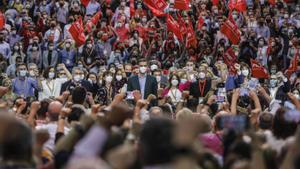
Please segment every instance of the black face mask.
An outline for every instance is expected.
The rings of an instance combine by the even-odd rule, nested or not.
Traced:
[[[129,77],[131,76],[132,72],[126,72],[126,76]]]

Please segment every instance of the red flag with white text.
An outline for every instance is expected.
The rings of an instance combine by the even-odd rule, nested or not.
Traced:
[[[252,77],[257,78],[261,78],[265,79],[269,78],[269,75],[267,69],[260,64],[259,62],[253,59],[251,59],[251,63]]]
[[[76,43],[77,46],[80,46],[84,44],[86,39],[84,32],[84,28],[83,26],[82,19],[81,17],[76,20],[76,21],[72,23],[69,29],[69,31],[72,37]]]
[[[189,24],[187,28],[187,32],[186,37],[187,37],[186,46],[188,48],[192,46],[192,47],[196,48],[197,46],[197,41],[196,37],[195,32],[192,25],[191,20],[189,20]]]
[[[246,0],[231,0],[228,2],[228,6],[231,11],[235,9],[236,10],[240,12],[243,12],[247,10],[247,5]]]
[[[176,20],[170,15],[167,15],[166,24],[167,22],[167,29],[175,34],[178,39],[182,41],[183,39],[182,33],[180,31],[180,26]]]
[[[88,32],[91,32],[92,30],[92,26],[96,25],[94,26],[96,26],[98,22],[99,21],[101,16],[101,12],[99,10],[86,24],[86,28]]]
[[[180,31],[183,36],[187,33],[187,28],[184,21],[182,17],[178,12],[177,15],[178,22],[180,26]]]
[[[189,1],[187,0],[175,0],[174,3],[174,7],[175,9],[184,10],[189,10],[190,6],[189,8]]]
[[[155,4],[150,0],[144,0],[144,4],[150,9],[154,16],[158,16],[158,17],[167,15],[164,13],[164,8],[161,7],[161,6],[165,6],[164,5],[160,3],[159,2],[160,6],[160,8],[155,5],[157,4]]]
[[[224,22],[221,27],[220,31],[230,40],[232,44],[238,44],[240,41],[241,33],[236,25],[229,20],[228,20]]]

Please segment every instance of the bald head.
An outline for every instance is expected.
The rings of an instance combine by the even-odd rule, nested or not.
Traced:
[[[58,119],[59,114],[61,110],[63,107],[63,105],[58,101],[54,101],[50,103],[48,107],[48,116],[51,122],[52,121],[57,121]]]

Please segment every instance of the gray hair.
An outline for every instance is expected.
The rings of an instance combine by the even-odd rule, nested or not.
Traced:
[[[76,70],[80,70],[80,71],[84,72],[83,68],[79,67],[73,67],[72,71],[72,75],[74,75]]]

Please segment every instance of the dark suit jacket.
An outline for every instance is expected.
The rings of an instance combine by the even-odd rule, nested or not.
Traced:
[[[145,88],[144,95],[144,99],[145,99],[151,94],[155,94],[153,95],[157,96],[157,90],[158,86],[157,83],[156,78],[150,75],[147,75],[146,77]],[[138,90],[140,91],[140,87],[139,80],[137,75],[133,76],[128,79],[127,91],[131,91]]]
[[[199,80],[198,80],[195,82],[191,83],[190,88],[190,96],[194,96],[192,97],[198,99],[199,97],[205,97],[207,93],[211,90],[211,79],[206,79],[206,83],[204,89],[204,94],[205,95],[201,96],[201,94],[199,86]]]
[[[71,80],[68,81],[62,84],[61,90],[61,94],[65,91],[69,90],[70,91],[74,88],[78,86],[80,86],[84,87],[87,91],[93,93],[94,95],[94,90],[92,89],[94,89],[90,82],[86,80],[82,80],[79,84],[76,84]]]

